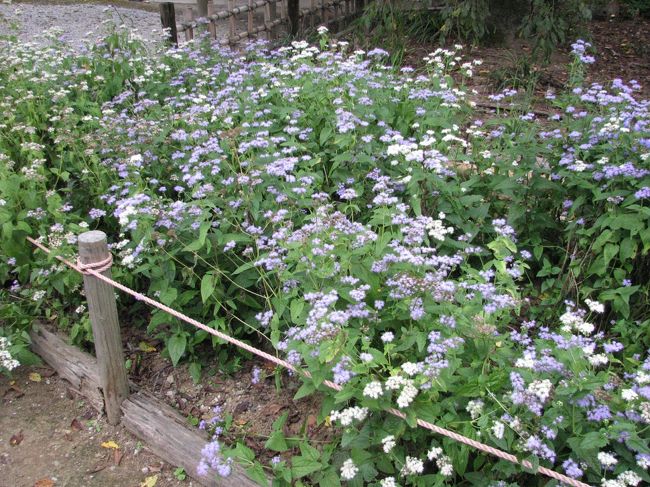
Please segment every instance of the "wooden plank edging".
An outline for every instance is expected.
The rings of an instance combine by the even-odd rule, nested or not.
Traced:
[[[132,393],[122,404],[122,425],[130,432],[145,442],[152,452],[172,465],[184,468],[187,474],[200,484],[209,487],[254,487],[260,485],[247,477],[242,468],[235,463],[231,474],[228,478],[199,477],[196,471],[201,455],[201,451],[208,440],[204,433],[187,425],[184,417],[174,409],[145,391]],[[58,335],[49,331],[43,327],[35,324],[30,333],[33,351],[37,354],[63,378],[71,384],[70,388],[84,397],[93,408],[99,412],[104,413],[104,402],[95,357],[69,344]]]

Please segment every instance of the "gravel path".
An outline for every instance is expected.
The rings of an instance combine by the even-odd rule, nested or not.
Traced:
[[[111,21],[118,25],[124,25],[131,29],[138,34],[146,41],[154,43],[161,41],[161,26],[159,13],[155,12],[111,6],[87,4],[59,5],[27,4],[12,4],[0,3],[0,35],[10,32],[11,25],[16,24],[19,39],[25,42],[32,42],[40,45],[47,44],[48,40],[43,35],[46,30],[56,27],[62,30],[62,39],[74,46],[79,46],[86,41],[93,41],[100,38],[106,31],[106,24]],[[228,26],[224,23],[218,26],[219,37],[227,35]],[[179,33],[179,42],[185,37]]]
[[[33,42],[39,44],[48,43],[42,33],[51,28],[60,28],[63,33],[61,37],[74,46],[80,45],[85,41],[99,39],[106,31],[107,23],[111,21],[118,25],[124,24],[150,42],[159,42],[161,38],[161,27],[159,15],[154,12],[110,6],[88,4],[68,5],[14,4],[0,4],[0,33],[8,32],[8,26],[15,23],[18,28],[18,37],[25,42]]]

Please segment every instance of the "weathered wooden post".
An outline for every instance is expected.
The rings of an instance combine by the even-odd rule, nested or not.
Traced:
[[[109,423],[114,425],[119,423],[121,415],[120,405],[129,395],[128,381],[121,341],[115,296],[113,287],[105,283],[93,275],[84,274],[84,290],[87,301],[92,328],[100,383],[103,393],[105,410]],[[110,262],[110,255],[107,243],[106,234],[100,231],[90,231],[80,235],[78,239],[80,263],[86,268],[102,270],[102,276],[111,277]]]
[[[176,24],[175,11],[174,3],[168,2],[166,3],[161,3],[159,7],[160,14],[162,27],[169,30],[170,36],[168,39],[169,43],[174,45],[178,45],[178,36]]]
[[[214,21],[213,20],[209,20],[208,27],[211,40],[212,39],[216,39],[217,37],[216,29],[216,25]],[[210,1],[208,4],[207,14],[209,19],[215,14],[215,6],[213,1]]]
[[[201,22],[208,17],[208,0],[197,0],[197,15]],[[199,24],[198,29],[199,37],[204,33],[209,31],[208,25]]]
[[[300,9],[299,0],[288,0],[287,4],[288,14],[290,26],[290,34],[293,36],[297,36],[299,29],[299,17]]]
[[[277,39],[277,27],[271,27],[270,24],[274,22],[277,18],[277,6],[275,1],[270,1],[265,5],[264,18],[265,23],[267,26],[267,39],[270,41]]]

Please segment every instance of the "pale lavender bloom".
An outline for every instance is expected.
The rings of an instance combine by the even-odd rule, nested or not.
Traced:
[[[255,366],[252,371],[251,383],[255,385],[259,383],[260,381],[261,370],[259,367]]]

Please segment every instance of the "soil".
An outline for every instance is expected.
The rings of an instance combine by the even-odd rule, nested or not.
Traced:
[[[593,21],[588,24],[585,39],[592,43],[595,50],[596,63],[588,67],[586,83],[597,82],[607,86],[614,78],[619,78],[626,82],[635,79],[642,85],[641,98],[650,98],[650,47],[647,42],[650,37],[650,19],[642,17],[627,19],[614,17],[607,20]],[[570,47],[556,50],[547,64],[536,63],[529,66],[527,72],[522,60],[525,55],[530,55],[534,44],[520,39],[514,39],[504,46],[479,46],[469,47],[463,50],[463,55],[467,60],[480,59],[484,62],[477,70],[469,85],[481,95],[492,94],[500,88],[518,83],[526,83],[526,75],[538,75],[538,81],[535,87],[535,93],[542,96],[548,90],[559,91],[564,88],[568,79],[568,67],[571,61]],[[416,67],[422,63],[421,59],[439,46],[435,44],[409,45],[405,63]]]
[[[224,437],[225,442],[232,445],[240,440],[255,452],[259,461],[266,465],[277,453],[266,450],[264,446],[272,431],[272,423],[286,412],[287,418],[283,431],[287,438],[307,438],[315,445],[330,441],[333,432],[320,418],[321,397],[315,395],[296,401],[292,400],[302,382],[297,378],[263,360],[254,358],[244,363],[235,371],[224,372],[224,367],[232,364],[220,364],[217,358],[204,365],[200,383],[193,382],[186,364],[174,368],[169,360],[156,353],[162,348],[162,344],[145,336],[140,330],[130,329],[131,335],[123,341],[127,356],[134,365],[129,378],[140,387],[149,391],[179,411],[192,422],[196,423],[201,420],[209,421],[213,416],[213,407],[219,406],[222,412],[221,416],[231,424]],[[256,385],[252,381],[254,367],[260,368],[260,380]],[[280,455],[287,460],[295,452],[289,451]],[[157,351],[142,352],[142,348],[149,351],[152,345]]]
[[[110,425],[80,397],[68,390],[67,382],[57,376],[53,370],[44,365],[39,367],[19,367],[12,378],[0,377],[0,487],[16,487],[81,486],[106,487],[113,486],[138,487],[149,477],[158,475],[156,487],[199,485],[188,478],[183,483],[174,477],[175,466],[165,463],[148,451],[146,446],[122,427]],[[123,327],[123,345],[126,357],[131,363],[130,380],[142,389],[146,389],[188,418],[188,426],[197,426],[200,420],[210,421],[215,406],[220,406],[223,418],[231,424],[222,438],[226,444],[234,445],[238,440],[256,452],[257,459],[266,465],[277,453],[266,450],[264,446],[272,431],[272,423],[286,412],[287,418],[283,431],[287,438],[308,438],[314,447],[332,440],[333,430],[319,420],[320,398],[316,395],[297,401],[292,400],[302,382],[257,360],[243,363],[237,371],[226,373],[216,359],[206,364],[200,382],[196,384],[191,378],[187,363],[174,368],[170,360],[161,355],[162,343],[145,335],[144,331],[131,327]],[[101,447],[107,441],[114,441],[119,447],[119,465],[114,449]],[[258,365],[261,369],[259,383],[252,384],[252,369]],[[279,455],[288,460],[296,451],[288,451]],[[53,484],[36,484],[40,480],[52,480]]]
[[[174,476],[175,467],[164,463],[122,427],[110,425],[80,398],[67,393],[67,383],[47,367],[21,367],[16,370],[12,379],[0,375],[0,487],[117,487],[138,487],[148,478],[157,476],[156,487],[186,487],[199,485],[189,479],[180,482]],[[113,441],[120,449],[102,447],[102,443]]]

